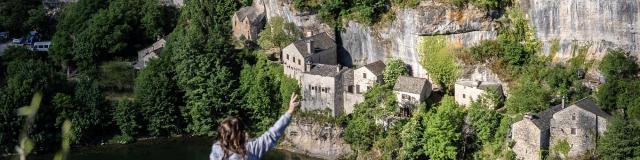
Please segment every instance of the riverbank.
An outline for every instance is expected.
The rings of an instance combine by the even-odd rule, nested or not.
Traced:
[[[106,144],[72,149],[69,155],[69,160],[111,160],[115,159],[122,160],[138,160],[143,159],[166,160],[173,160],[177,159],[184,160],[197,160],[208,159],[205,157],[209,157],[211,143],[213,139],[210,137],[179,137],[177,138],[156,138],[138,141],[134,143],[126,144]],[[269,152],[263,159],[292,160],[322,160],[322,159],[309,156],[280,149],[276,149]],[[43,154],[41,155],[32,155],[27,159],[38,160],[49,160],[53,158],[53,154]],[[16,159],[18,157],[9,157],[10,160]]]

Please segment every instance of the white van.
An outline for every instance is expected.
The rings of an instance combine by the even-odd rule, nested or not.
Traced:
[[[46,41],[42,42],[35,42],[32,47],[33,49],[33,51],[48,52],[50,47],[51,47],[51,42],[49,41]]]

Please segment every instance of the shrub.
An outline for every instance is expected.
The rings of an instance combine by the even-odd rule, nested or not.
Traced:
[[[113,115],[113,119],[115,123],[119,128],[123,136],[134,136],[138,134],[138,131],[140,127],[139,124],[138,119],[139,115],[139,110],[135,104],[134,102],[127,100],[123,100],[118,103],[115,108],[115,111]]]

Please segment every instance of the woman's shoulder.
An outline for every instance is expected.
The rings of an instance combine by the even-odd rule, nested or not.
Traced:
[[[222,159],[222,158],[224,155],[224,153],[219,143],[215,142],[212,146],[210,157],[211,160],[215,160]]]

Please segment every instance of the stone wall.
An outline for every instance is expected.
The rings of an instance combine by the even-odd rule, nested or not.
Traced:
[[[284,140],[281,144],[282,148],[295,152],[326,159],[337,159],[353,152],[350,147],[342,138],[343,130],[342,127],[332,124],[316,122],[307,120],[302,120],[294,119],[287,129],[285,131],[285,135]]]
[[[592,113],[572,105],[565,109],[554,114],[550,122],[551,141],[550,146],[552,147],[562,140],[566,140],[570,145],[570,150],[568,154],[569,157],[581,156],[591,150],[595,149],[596,139],[598,132],[599,125],[606,125],[606,123],[598,123],[598,119],[603,120]],[[574,134],[571,130],[575,130]]]
[[[537,160],[541,159],[540,155],[540,151],[542,146],[543,139],[541,138],[545,137],[543,132],[536,127],[534,123],[527,119],[524,119],[520,121],[513,124],[511,128],[511,132],[512,138],[515,143],[511,149],[516,153],[518,159],[529,160]]]
[[[335,77],[330,77],[305,73],[303,73],[301,81],[301,87],[303,98],[301,101],[301,109],[304,111],[309,111],[331,109],[331,116],[339,115],[343,113],[342,102],[342,90],[340,86],[340,79]]]

